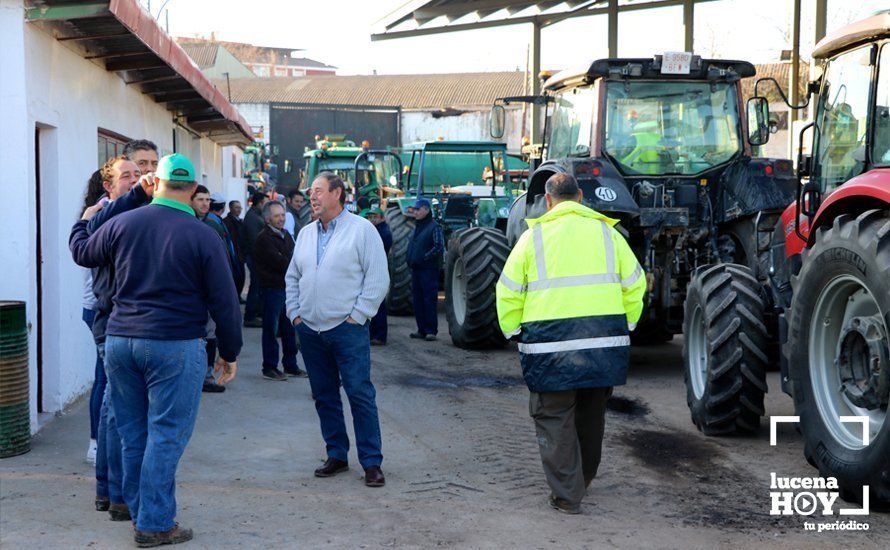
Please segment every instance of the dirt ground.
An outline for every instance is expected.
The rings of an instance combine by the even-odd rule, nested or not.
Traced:
[[[693,428],[685,402],[680,342],[634,351],[629,384],[616,389],[608,413],[603,462],[579,516],[565,516],[547,508],[547,494],[528,408],[528,393],[521,379],[515,345],[500,351],[468,352],[455,348],[446,335],[434,344],[407,339],[414,322],[407,318],[390,318],[390,345],[373,350],[373,378],[377,388],[384,444],[386,488],[366,489],[353,451],[350,472],[331,479],[317,479],[312,474],[325,455],[307,380],[273,383],[260,378],[259,329],[245,329],[246,350],[239,361],[239,377],[225,394],[204,394],[195,432],[178,473],[178,520],[197,534],[184,548],[418,548],[441,547],[482,548],[887,548],[890,515],[874,513],[858,520],[870,524],[868,532],[805,532],[803,519],[770,517],[769,472],[790,476],[818,475],[803,459],[801,438],[792,426],[780,426],[778,447],[769,446],[767,424],[751,437],[706,438]],[[132,548],[132,527],[94,511],[92,470],[84,461],[88,429],[87,403],[83,399],[66,414],[53,420],[36,436],[31,453],[0,461],[0,545],[4,548]],[[791,399],[780,393],[777,373],[770,373],[767,415],[793,415]],[[834,523],[837,515],[814,520]]]

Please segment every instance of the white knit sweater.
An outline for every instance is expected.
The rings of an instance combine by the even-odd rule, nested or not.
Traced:
[[[317,253],[319,222],[312,222],[300,231],[285,279],[286,287],[286,311],[291,322],[299,316],[307,327],[316,331],[326,331],[342,324],[349,316],[362,325],[375,315],[389,288],[389,277],[387,257],[377,230],[369,221],[359,216],[350,213],[338,220],[320,263],[317,266]]]

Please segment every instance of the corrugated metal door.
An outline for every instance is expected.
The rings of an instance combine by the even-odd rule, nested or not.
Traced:
[[[369,140],[375,148],[400,146],[400,107],[394,107],[326,105],[310,104],[274,104],[270,104],[270,123],[269,136],[273,151],[272,161],[278,165],[278,189],[287,189],[300,183],[300,170],[304,167],[303,156],[306,147],[315,148],[315,135],[344,134],[358,145],[363,140]]]

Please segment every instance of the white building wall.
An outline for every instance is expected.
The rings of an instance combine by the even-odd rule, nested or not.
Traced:
[[[242,205],[245,205],[247,196],[246,179],[242,177],[242,165],[243,151],[240,147],[230,146],[222,148],[221,152],[222,164],[222,187],[220,191],[225,197],[227,202],[234,200],[240,201]]]
[[[466,112],[459,115],[434,117],[432,112],[426,111],[402,111],[401,122],[401,140],[403,144],[441,139],[452,141],[492,141],[489,130],[489,108]],[[519,151],[522,134],[522,109],[508,109],[507,114],[505,137],[497,141],[505,141],[510,151]]]
[[[43,332],[43,411],[52,412],[61,410],[90,387],[94,373],[95,350],[90,333],[82,321],[82,269],[73,263],[67,245],[69,233],[81,210],[87,179],[97,167],[97,134],[99,127],[133,138],[145,138],[154,141],[162,151],[173,151],[173,124],[170,112],[134,87],[129,87],[116,75],[84,59],[38,28],[25,22],[21,0],[0,0],[0,48],[3,64],[3,77],[0,81],[0,166],[4,166],[0,182],[0,204],[7,205],[0,219],[0,266],[0,300],[25,300],[28,306],[32,430],[37,428],[37,331]],[[195,167],[220,189],[222,185],[221,148],[208,140],[188,137],[190,151],[196,152]],[[37,188],[35,144],[35,129],[39,129],[40,163],[41,230],[43,326],[37,324]]]
[[[270,136],[270,107],[268,103],[239,103],[234,105],[252,128],[261,126],[264,130],[264,141],[268,144]]]

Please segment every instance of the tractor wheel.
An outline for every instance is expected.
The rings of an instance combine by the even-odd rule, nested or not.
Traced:
[[[387,298],[387,305],[388,313],[392,315],[411,315],[413,311],[412,282],[411,271],[407,263],[407,253],[408,245],[414,230],[414,220],[409,218],[402,213],[398,206],[386,208],[385,217],[393,236],[393,243],[389,253],[390,289]]]
[[[496,308],[496,285],[510,252],[505,235],[494,228],[473,227],[458,233],[450,240],[446,257],[445,292],[445,309],[451,337],[455,346],[465,349],[476,349],[490,347],[501,347],[507,342],[499,326]]]
[[[862,501],[864,485],[870,486],[871,509],[890,509],[890,416],[887,409],[890,396],[890,350],[888,345],[890,310],[890,211],[871,210],[858,216],[842,215],[834,220],[833,226],[819,228],[812,248],[806,251],[799,275],[792,280],[794,294],[790,316],[788,352],[795,408],[805,442],[805,454],[824,477],[836,477],[844,499]],[[865,422],[867,434],[863,433],[863,423],[840,421],[843,416],[857,416]],[[869,444],[863,444],[864,435],[868,435]]]
[[[697,269],[689,286],[685,304],[683,357],[686,367],[684,376],[687,389],[687,401],[693,421],[704,434],[713,435],[756,431],[764,411],[764,395],[767,391],[766,376],[768,334],[763,319],[765,301],[761,294],[763,288],[747,267],[733,264],[721,264]]]
[[[755,226],[755,217],[751,216],[735,220],[720,228],[718,239],[718,251],[720,255],[720,260],[725,263],[733,263],[748,266],[758,280],[765,280],[769,273],[770,257],[769,247],[772,230],[757,232]],[[762,214],[761,224],[763,228],[774,228],[781,214]]]

